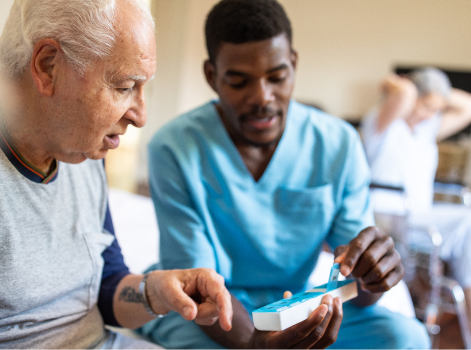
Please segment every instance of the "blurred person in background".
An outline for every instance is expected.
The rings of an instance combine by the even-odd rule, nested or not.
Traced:
[[[452,277],[458,281],[465,291],[469,320],[471,315],[471,208],[463,205],[448,203],[434,203],[434,184],[438,162],[438,149],[437,142],[445,139],[467,127],[471,122],[471,94],[452,87],[448,77],[444,72],[432,67],[425,67],[413,71],[405,76],[390,74],[381,83],[382,99],[366,116],[361,125],[361,132],[367,158],[371,169],[372,183],[405,189],[406,203],[401,194],[379,190],[372,192],[374,210],[385,213],[407,214],[410,224],[420,226],[435,226],[442,236],[441,258],[449,264]]]

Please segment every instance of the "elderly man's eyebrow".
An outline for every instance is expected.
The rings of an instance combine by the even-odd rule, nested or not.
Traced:
[[[144,82],[148,79],[147,78],[146,76],[134,75],[129,75],[127,76],[118,78],[115,83],[118,84],[123,82],[132,80],[136,82]]]

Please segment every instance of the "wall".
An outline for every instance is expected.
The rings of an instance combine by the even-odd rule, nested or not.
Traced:
[[[471,2],[466,0],[352,0],[347,2],[342,0],[281,0],[293,24],[294,46],[299,52],[300,58],[297,76],[297,84],[294,95],[298,99],[317,102],[330,112],[341,117],[362,115],[376,99],[378,82],[396,63],[441,65],[448,67],[471,68],[471,45],[466,44],[471,41],[471,23],[468,18],[471,11]],[[207,57],[204,49],[203,26],[206,14],[217,0],[177,0],[168,5],[168,0],[154,0],[159,33],[157,40],[160,61],[158,71],[169,72],[168,60],[172,62],[173,78],[162,81],[156,80],[155,84],[167,88],[167,98],[153,112],[158,120],[153,126],[159,126],[171,118],[170,109],[177,113],[190,109],[214,95],[206,85],[202,72],[202,62]],[[178,50],[180,57],[173,57]],[[176,94],[168,96],[170,90]],[[172,11],[166,12],[171,5]],[[161,114],[159,108],[165,108]],[[178,31],[173,30],[178,24]],[[170,41],[172,47],[167,46]]]
[[[2,31],[5,23],[10,11],[10,9],[13,3],[13,0],[0,0],[0,32]]]
[[[283,3],[292,20],[294,28],[294,44],[300,52],[300,59],[295,96],[300,99],[317,101],[332,113],[342,117],[363,115],[378,96],[378,80],[397,63],[407,63],[428,64],[452,67],[471,67],[471,46],[467,44],[471,39],[471,23],[468,18],[471,8],[471,2],[466,0],[356,0],[352,1],[332,0],[284,0]]]

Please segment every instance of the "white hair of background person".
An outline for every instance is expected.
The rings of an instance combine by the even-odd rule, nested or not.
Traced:
[[[452,87],[449,79],[447,75],[442,71],[438,69],[431,67],[424,67],[426,68],[417,69],[410,73],[409,78],[414,84],[416,87],[419,95],[422,96],[426,95],[430,93],[437,93],[447,99],[451,91]]]
[[[140,0],[15,0],[12,7],[0,39],[0,67],[6,76],[12,78],[20,77],[30,62],[35,44],[40,40],[46,38],[54,39],[60,44],[66,58],[75,70],[80,73],[96,59],[106,57],[112,50],[116,37],[114,23],[116,16],[116,1],[124,1],[128,11],[134,11],[144,19],[155,30],[155,25],[148,6]]]

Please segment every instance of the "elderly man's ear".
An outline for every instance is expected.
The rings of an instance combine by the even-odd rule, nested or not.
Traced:
[[[41,39],[34,47],[31,64],[31,73],[33,81],[34,81],[38,91],[43,97],[51,97],[54,93],[55,84],[58,76],[58,72],[60,65],[59,63],[64,60],[64,55],[58,42],[52,39]]]

